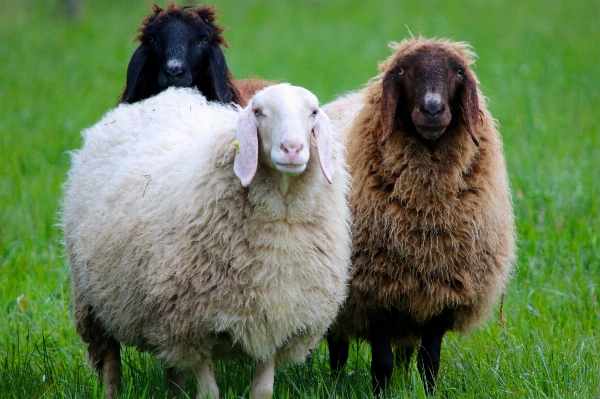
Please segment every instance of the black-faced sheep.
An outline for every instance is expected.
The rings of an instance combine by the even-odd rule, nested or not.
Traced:
[[[470,68],[474,55],[467,44],[418,38],[391,45],[394,54],[380,65],[381,74],[364,89],[326,106],[334,126],[347,127],[345,132],[352,183],[350,205],[353,218],[353,238],[351,280],[348,298],[328,338],[333,374],[340,371],[348,356],[348,339],[353,336],[368,340],[372,349],[372,380],[376,395],[389,383],[393,369],[392,342],[396,346],[398,359],[408,363],[415,347],[420,343],[417,362],[428,395],[433,393],[438,372],[442,339],[447,331],[467,331],[482,321],[505,290],[515,258],[515,225],[501,138],[478,87],[478,81]],[[350,111],[343,111],[349,102],[357,102]]]
[[[108,398],[120,388],[120,343],[154,353],[169,369],[169,377],[181,384],[180,371],[194,371],[199,379],[198,398],[219,397],[212,361],[226,355],[245,355],[258,362],[251,388],[252,399],[272,397],[274,365],[303,360],[327,330],[346,294],[347,274],[350,263],[350,215],[346,200],[349,189],[349,175],[345,169],[344,150],[331,134],[328,117],[319,107],[316,97],[305,89],[283,84],[261,90],[241,112],[207,101],[195,89],[171,88],[143,102],[121,105],[84,133],[84,148],[73,153],[63,202],[62,225],[71,267],[76,330],[88,346],[89,359],[106,384]]]
[[[193,8],[189,6],[177,7],[171,2],[165,10],[153,3],[153,12],[143,20],[140,35],[135,39],[141,43],[134,53],[128,66],[126,87],[120,97],[120,102],[133,103],[152,96],[171,86],[182,87],[195,87],[210,100],[225,103],[233,102],[244,107],[257,91],[277,83],[257,78],[243,79],[234,82],[226,63],[225,58],[220,46],[229,46],[222,34],[224,28],[215,24],[215,10],[210,7]]]
[[[222,35],[224,28],[215,23],[215,10],[210,7],[194,7],[190,6],[178,7],[171,3],[164,9],[153,3],[153,10],[142,22],[139,36],[135,39],[141,43],[133,54],[128,66],[126,86],[120,98],[121,102],[133,103],[155,95],[170,86],[187,87],[195,87],[210,100],[225,103],[234,102],[240,104],[240,94],[234,86],[221,46],[227,46],[227,42]]]

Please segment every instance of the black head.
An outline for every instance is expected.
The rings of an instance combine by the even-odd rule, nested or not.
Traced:
[[[478,141],[475,135],[476,122],[479,111],[478,104],[477,83],[474,75],[469,68],[469,61],[456,51],[450,43],[443,41],[425,41],[404,49],[391,61],[384,72],[382,87],[382,121],[385,133],[381,139],[382,144],[390,136],[399,121],[405,128],[413,128],[419,135],[428,140],[437,140],[443,135],[454,118],[463,118],[464,125],[477,146]]]
[[[138,40],[140,45],[131,58],[127,73],[127,84],[122,97],[122,102],[136,102],[156,94],[170,86],[189,87],[196,87],[210,100],[227,103],[232,101],[232,92],[230,88],[230,75],[220,45],[228,45],[221,34],[224,29],[214,24],[214,9],[207,7],[196,8],[186,7],[176,7],[171,3],[166,10],[154,5],[153,13],[144,20]]]

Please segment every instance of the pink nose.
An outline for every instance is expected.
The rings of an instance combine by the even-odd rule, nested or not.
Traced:
[[[283,150],[285,154],[291,157],[293,157],[299,153],[303,148],[303,144],[301,142],[295,141],[285,141],[280,146],[281,150]]]

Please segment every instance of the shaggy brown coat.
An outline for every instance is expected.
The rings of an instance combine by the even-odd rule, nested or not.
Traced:
[[[395,53],[380,65],[381,74],[363,90],[364,105],[347,134],[348,160],[353,181],[350,202],[353,218],[353,262],[348,299],[335,327],[335,333],[342,335],[352,335],[368,339],[369,319],[383,313],[396,315],[390,329],[394,342],[413,345],[420,339],[423,323],[445,310],[452,310],[454,318],[453,330],[463,332],[473,327],[488,314],[505,289],[515,257],[515,232],[514,219],[501,138],[495,121],[487,110],[485,100],[477,88],[479,100],[475,131],[468,133],[465,123],[465,111],[453,122],[435,145],[396,123],[386,143],[380,143],[386,132],[382,122],[382,82],[385,75],[404,51],[420,46],[439,46],[445,51],[458,53],[470,66],[474,55],[465,43],[453,43],[445,40],[435,41],[418,38],[391,45]]]

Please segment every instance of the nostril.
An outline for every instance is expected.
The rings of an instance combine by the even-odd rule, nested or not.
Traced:
[[[442,113],[444,109],[445,108],[438,103],[426,103],[425,106],[421,106],[421,111],[431,117],[436,117]]]
[[[303,148],[303,144],[298,142],[283,142],[280,147],[282,151],[287,154],[292,156],[300,152]]]
[[[165,69],[165,74],[170,78],[175,79],[181,77],[184,73],[184,68],[180,65],[176,65],[178,66],[170,66],[166,68]]]

